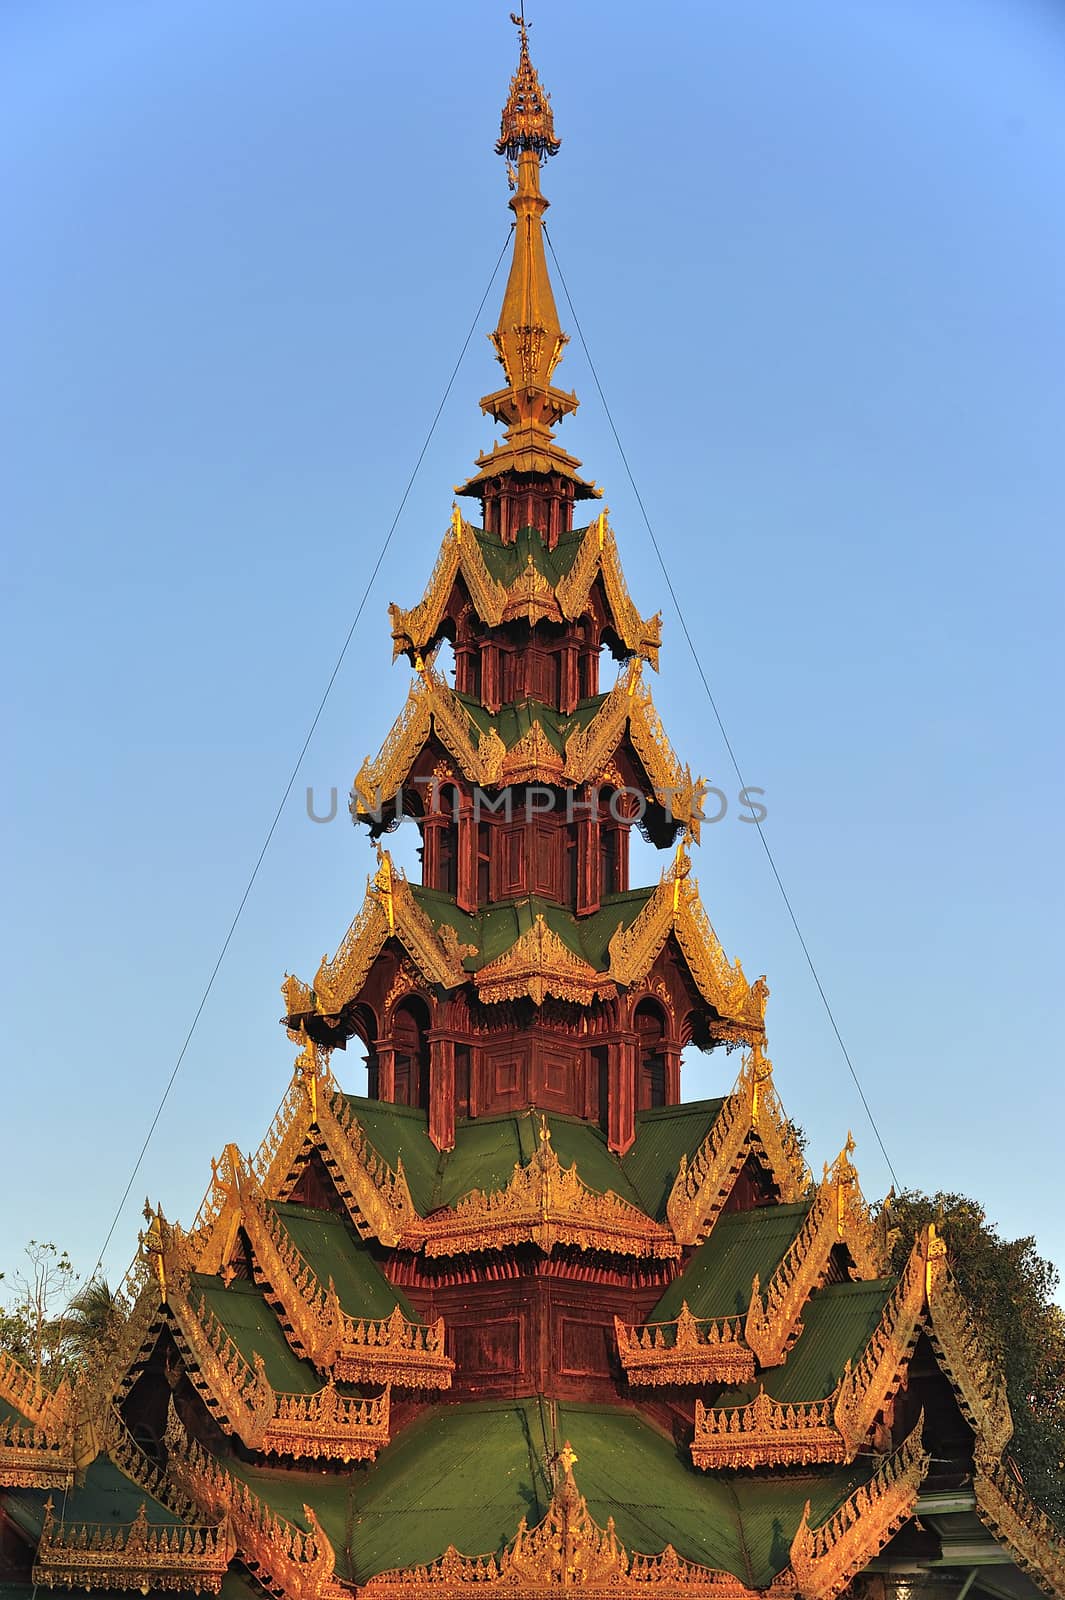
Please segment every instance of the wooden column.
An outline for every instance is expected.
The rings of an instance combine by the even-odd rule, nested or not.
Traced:
[[[472,805],[465,801],[459,815],[457,834],[457,886],[456,901],[460,909],[474,914],[478,908],[477,891],[477,842]]]
[[[430,1030],[428,1036],[430,1051],[429,1082],[429,1114],[428,1127],[429,1137],[438,1150],[449,1150],[455,1146],[455,1101],[454,1042],[451,1037],[442,1037],[434,1030]]]
[[[393,1103],[395,1095],[395,1051],[391,1040],[377,1040],[375,1046],[378,1068],[378,1095],[380,1100]]]
[[[635,1140],[635,1090],[638,1061],[638,1047],[633,1041],[623,1041],[611,1050],[610,1099],[608,1115],[608,1147],[616,1153],[623,1156]]]

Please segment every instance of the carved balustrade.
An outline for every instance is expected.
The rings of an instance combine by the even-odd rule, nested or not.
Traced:
[[[643,1385],[699,1385],[709,1383],[733,1384],[751,1381],[755,1370],[754,1354],[743,1342],[742,1318],[699,1319],[694,1316],[685,1301],[678,1317],[671,1321],[630,1326],[615,1317],[615,1330],[620,1357],[629,1383]]]
[[[269,1383],[261,1357],[256,1353],[250,1363],[202,1295],[196,1303],[172,1294],[170,1302],[178,1342],[190,1363],[190,1374],[224,1431],[235,1433],[248,1448],[266,1454],[351,1461],[372,1458],[389,1440],[389,1389],[378,1398],[366,1399],[339,1396],[332,1381],[314,1394],[278,1393]]]
[[[169,1477],[203,1509],[226,1515],[240,1558],[272,1593],[285,1595],[290,1600],[350,1600],[350,1592],[334,1578],[335,1558],[333,1549],[312,1508],[304,1506],[309,1532],[274,1512],[249,1486],[188,1436],[172,1408],[166,1432]]]
[[[32,1573],[34,1584],[50,1587],[121,1590],[218,1593],[234,1549],[228,1519],[224,1518],[217,1525],[192,1527],[149,1523],[144,1502],[132,1524],[120,1525],[57,1521],[51,1498],[45,1504],[45,1516]]]

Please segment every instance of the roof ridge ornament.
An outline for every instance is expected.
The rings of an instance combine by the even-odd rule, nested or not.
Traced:
[[[522,7],[521,15],[511,12],[511,20],[519,30],[520,41],[518,66],[511,81],[510,91],[501,116],[501,131],[495,147],[498,154],[507,156],[508,162],[516,162],[523,151],[533,151],[542,161],[558,153],[562,141],[555,136],[550,96],[545,90],[531,61],[528,45],[528,28]]]

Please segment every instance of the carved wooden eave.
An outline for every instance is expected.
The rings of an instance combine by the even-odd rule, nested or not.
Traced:
[[[627,733],[647,777],[653,798],[698,839],[704,786],[676,756],[649,692],[640,682],[641,658],[633,658],[585,728],[572,723],[565,735],[564,754],[558,751],[542,730],[528,733],[508,750],[494,725],[480,731],[456,693],[419,656],[420,672],[411,683],[405,705],[374,760],[367,758],[355,776],[350,807],[355,821],[379,815],[406,783],[418,757],[434,734],[469,782],[487,789],[530,782],[577,785],[601,779]]]
[[[973,1428],[984,1456],[998,1460],[1013,1434],[1013,1422],[1003,1380],[988,1355],[969,1308],[948,1269],[945,1244],[933,1226],[930,1233],[927,1285],[931,1338],[942,1365],[954,1389],[961,1410]]]
[[[584,1005],[614,996],[616,989],[610,975],[599,972],[571,949],[546,922],[542,914],[537,914],[531,927],[503,954],[479,969],[474,978],[478,996],[483,1002],[492,1003],[528,997],[539,1007],[550,996]]]
[[[168,1290],[169,1321],[190,1377],[222,1431],[235,1435],[250,1451],[287,1457],[349,1461],[372,1459],[389,1440],[390,1391],[387,1386],[381,1396],[369,1399],[339,1396],[332,1380],[313,1394],[287,1394],[276,1391],[270,1384],[258,1352],[249,1363],[205,1301],[171,1284]]]
[[[739,1407],[709,1408],[696,1399],[692,1462],[703,1469],[842,1463],[852,1461],[898,1390],[924,1316],[927,1251],[924,1238],[918,1240],[860,1359],[853,1367],[849,1361],[832,1395],[820,1401],[783,1403],[761,1391],[753,1401]]]
[[[745,1322],[745,1337],[762,1367],[779,1366],[801,1329],[801,1314],[810,1294],[824,1280],[834,1246],[845,1245],[861,1279],[881,1277],[888,1266],[884,1242],[862,1197],[851,1156],[854,1141],[850,1138],[831,1169],[827,1168],[804,1223],[763,1292],[757,1275],[753,1282],[751,1299]]]
[[[690,1160],[683,1155],[667,1203],[667,1216],[675,1237],[683,1246],[700,1244],[708,1235],[750,1153],[758,1154],[771,1173],[783,1203],[794,1203],[808,1191],[811,1179],[793,1130],[782,1109],[772,1081],[772,1062],[764,1056],[759,1041],[745,1057],[734,1091],[726,1098],[710,1131]]]
[[[323,960],[309,995],[310,1004],[300,1013],[286,1012],[290,1023],[295,1027],[301,1015],[315,1014],[329,1018],[336,1017],[359,993],[374,961],[389,938],[395,937],[409,955],[421,977],[430,985],[452,990],[466,980],[460,948],[439,935],[414,898],[405,875],[394,867],[388,852],[382,852],[378,871],[368,881],[366,899],[332,961]],[[283,990],[287,1002],[290,997],[289,979]]]
[[[1008,1550],[1018,1565],[1050,1596],[1060,1598],[1065,1592],[1065,1538],[1032,1501],[1005,1464],[978,1455],[973,1480],[977,1513],[984,1524]]]
[[[482,733],[477,728],[459,697],[436,673],[431,664],[419,658],[420,672],[412,680],[404,706],[375,759],[363,761],[352,787],[351,811],[354,821],[377,812],[396,794],[408,777],[417,757],[433,733],[470,782],[487,788],[502,783],[506,748],[494,726]]]
[[[56,1391],[49,1390],[12,1355],[0,1349],[0,1397],[19,1413],[18,1418],[0,1422],[0,1487],[46,1489],[70,1487],[74,1480],[74,1413],[69,1385],[65,1383]]]
[[[524,1518],[513,1541],[499,1554],[465,1557],[452,1546],[436,1561],[378,1574],[359,1589],[366,1600],[402,1595],[407,1600],[448,1600],[469,1593],[507,1596],[507,1600],[538,1600],[550,1593],[580,1594],[584,1600],[624,1600],[628,1596],[659,1595],[664,1600],[752,1600],[789,1600],[795,1590],[788,1573],[779,1575],[767,1590],[753,1591],[732,1574],[688,1562],[670,1545],[656,1556],[628,1552],[618,1537],[612,1517],[604,1528],[595,1522],[574,1481],[572,1467],[577,1458],[567,1442],[560,1455],[561,1474],[545,1518],[530,1530]]]
[[[627,732],[646,773],[657,802],[669,811],[676,823],[685,825],[698,840],[702,815],[701,802],[706,784],[693,778],[689,767],[681,764],[669,740],[650,693],[641,682],[642,659],[638,656],[632,659],[586,727],[577,729],[567,738],[565,776],[573,783],[586,782],[601,775]]]
[[[313,1146],[321,1155],[358,1234],[392,1247],[418,1217],[400,1160],[393,1170],[373,1148],[346,1098],[338,1090],[328,1064],[329,1051],[298,1034],[302,1043],[291,1085],[248,1169],[235,1146],[227,1146],[221,1161],[212,1161],[212,1180],[188,1235],[195,1270],[212,1275],[221,1274],[230,1258],[243,1217],[237,1175],[241,1175],[268,1200],[286,1199],[299,1174],[303,1157]]]
[[[764,1018],[769,989],[763,976],[749,985],[739,960],[730,965],[700,900],[697,883],[689,877],[690,864],[683,852],[627,930],[620,926],[609,942],[609,973],[621,986],[632,987],[644,979],[672,933],[675,938],[697,989],[720,1019],[709,1024],[712,1035],[724,1042],[753,1044],[765,1040]]]
[[[45,1504],[44,1522],[32,1571],[33,1585],[58,1588],[180,1592],[187,1593],[218,1593],[226,1570],[235,1551],[227,1517],[213,1526],[191,1527],[149,1523],[144,1502],[130,1525],[70,1523],[56,1519],[51,1498]]]
[[[421,1226],[420,1242],[427,1256],[464,1254],[531,1243],[548,1254],[557,1244],[636,1257],[674,1257],[680,1252],[668,1230],[610,1191],[603,1193],[592,1190],[580,1179],[575,1166],[563,1168],[553,1147],[547,1122],[541,1121],[537,1148],[527,1166],[516,1165],[506,1189],[489,1193],[474,1191],[448,1210],[431,1214]]]
[[[283,1314],[280,1322],[293,1349],[338,1382],[383,1384],[415,1389],[449,1388],[454,1364],[445,1354],[443,1318],[430,1325],[408,1321],[398,1304],[387,1318],[355,1318],[342,1308],[332,1281],[324,1286],[298,1249],[234,1146],[228,1146],[222,1161],[214,1166],[214,1186],[227,1197],[207,1234],[202,1237],[188,1263],[196,1270],[225,1277],[239,1228],[244,1230],[255,1254],[255,1279],[264,1281]],[[406,1205],[391,1208],[389,1233],[393,1243],[401,1236],[419,1238],[421,1225],[403,1180]],[[320,1064],[319,1053],[308,1043],[300,1057],[305,1071],[309,1057]],[[315,1095],[317,1106],[325,1108],[327,1095]],[[366,1175],[361,1162],[358,1175]]]
[[[188,1436],[171,1405],[165,1437],[168,1459],[167,1479],[205,1513],[226,1516],[237,1553],[268,1592],[285,1596],[287,1600],[350,1600],[351,1591],[334,1578],[335,1553],[311,1506],[303,1506],[306,1530],[277,1515],[241,1480]]]
[[[587,530],[568,573],[554,587],[537,569],[525,570],[508,588],[489,574],[474,529],[456,508],[421,603],[409,610],[390,605],[394,657],[407,653],[413,660],[435,642],[457,578],[461,576],[479,619],[492,628],[519,616],[532,623],[545,617],[558,621],[574,621],[590,608],[593,585],[599,575],[613,627],[625,650],[644,657],[657,669],[661,637],[661,615],[644,620],[629,597],[613,534],[604,513]]]
[[[915,1512],[920,1484],[927,1473],[930,1457],[922,1445],[923,1413],[907,1440],[821,1525],[812,1529],[809,1521],[810,1505],[807,1501],[803,1517],[793,1540],[790,1553],[797,1594],[803,1600],[835,1600],[866,1565],[875,1558],[897,1530]]]
[[[755,1375],[754,1353],[743,1343],[742,1318],[697,1319],[685,1302],[678,1317],[669,1322],[629,1326],[615,1316],[615,1331],[619,1355],[629,1383],[636,1385],[679,1385],[730,1384],[749,1382]]]

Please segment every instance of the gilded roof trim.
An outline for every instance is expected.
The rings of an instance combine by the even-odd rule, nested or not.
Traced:
[[[585,1250],[598,1250],[640,1257],[671,1257],[680,1253],[668,1230],[613,1193],[593,1191],[580,1179],[575,1165],[563,1169],[553,1146],[546,1118],[541,1119],[537,1146],[527,1167],[517,1163],[505,1189],[493,1192],[473,1191],[448,1210],[435,1213],[420,1223],[418,1239],[428,1257],[498,1249],[530,1242],[547,1254],[557,1245],[570,1245]]]
[[[218,1593],[234,1550],[229,1521],[224,1517],[213,1526],[190,1527],[149,1523],[143,1501],[132,1524],[123,1525],[57,1521],[51,1497],[44,1506],[44,1521],[32,1572],[32,1583],[49,1587],[119,1590]]]
[[[531,1530],[523,1517],[515,1538],[498,1554],[465,1557],[451,1545],[437,1561],[378,1574],[359,1589],[368,1600],[400,1594],[412,1600],[441,1600],[469,1592],[506,1595],[509,1600],[539,1600],[546,1594],[579,1592],[587,1600],[621,1600],[625,1597],[658,1594],[665,1600],[773,1600],[794,1595],[789,1573],[781,1574],[767,1590],[753,1591],[730,1573],[704,1567],[681,1558],[671,1544],[656,1556],[628,1552],[617,1535],[612,1517],[603,1528],[594,1521],[571,1472],[577,1458],[567,1441],[559,1455],[556,1485],[546,1516]]]
[[[681,847],[674,864],[628,929],[620,926],[609,942],[609,973],[620,985],[630,988],[645,978],[671,933],[675,936],[697,988],[722,1019],[713,1031],[721,1039],[752,1044],[765,1038],[764,1020],[768,989],[764,976],[749,984],[738,959],[731,966],[702,905],[696,881],[690,878],[690,862]]]
[[[820,1526],[811,1529],[809,1501],[791,1546],[791,1561],[800,1600],[836,1600],[853,1578],[876,1556],[901,1525],[916,1509],[919,1487],[928,1470],[930,1456],[922,1444],[923,1412],[907,1440]]]
[[[629,1382],[638,1386],[729,1384],[748,1382],[755,1376],[754,1354],[743,1341],[742,1317],[698,1319],[691,1312],[685,1300],[677,1318],[669,1322],[627,1326],[617,1316],[614,1323],[619,1355]]]
[[[772,1062],[763,1055],[760,1040],[744,1058],[734,1091],[725,1101],[705,1139],[690,1160],[683,1155],[667,1203],[667,1216],[677,1241],[685,1245],[698,1245],[708,1236],[754,1143],[764,1154],[784,1203],[793,1203],[809,1190],[811,1178],[793,1131],[784,1113],[772,1082]]]
[[[558,621],[574,621],[589,608],[594,581],[600,576],[612,625],[626,651],[646,659],[657,670],[661,639],[661,614],[644,619],[629,596],[614,535],[605,512],[587,528],[571,567],[555,586],[537,569],[528,567],[507,587],[489,573],[474,530],[456,507],[421,602],[409,610],[390,604],[394,658],[405,653],[415,657],[431,645],[444,618],[455,581],[461,574],[479,619],[491,628],[520,617],[532,623],[548,617]]]
[[[763,1368],[780,1364],[801,1328],[801,1314],[811,1292],[820,1283],[827,1269],[832,1248],[839,1243],[845,1243],[863,1279],[880,1277],[886,1264],[884,1248],[859,1188],[857,1173],[850,1159],[854,1146],[851,1137],[830,1170],[827,1166],[806,1220],[763,1293],[756,1275],[745,1323],[745,1337]]]
[[[977,1513],[985,1525],[1005,1545],[1019,1566],[1052,1598],[1065,1594],[1065,1538],[1050,1520],[1033,1502],[1005,1465],[995,1461],[978,1457],[974,1477]]]

